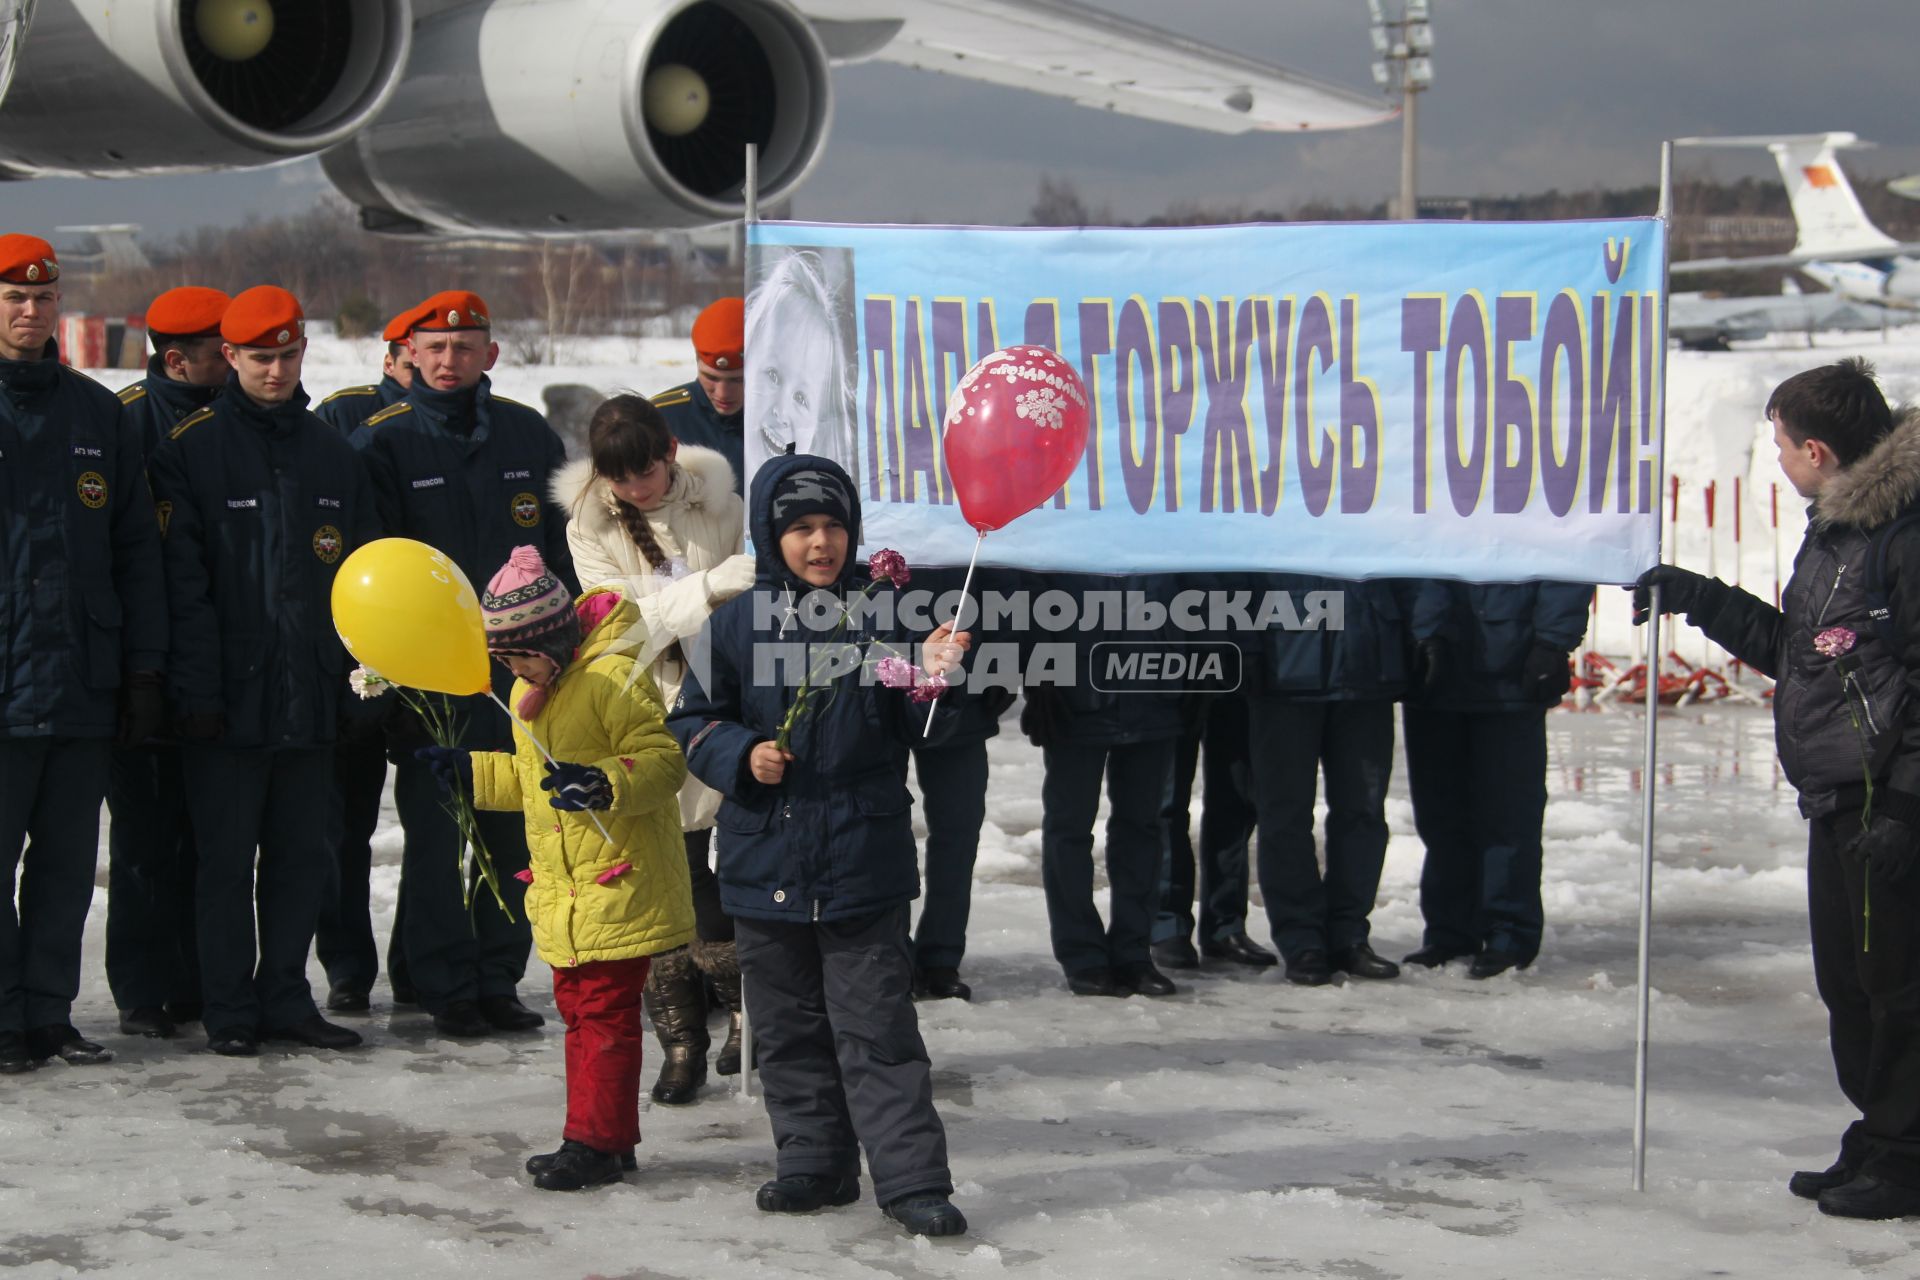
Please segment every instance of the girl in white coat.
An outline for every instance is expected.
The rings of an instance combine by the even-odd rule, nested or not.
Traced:
[[[638,660],[648,667],[666,706],[674,705],[687,667],[683,646],[694,644],[713,608],[753,585],[754,560],[743,553],[744,511],[728,461],[716,451],[676,442],[660,413],[647,399],[631,394],[612,397],[599,406],[588,425],[588,457],[569,463],[554,475],[552,496],[572,514],[567,537],[582,590],[617,582],[638,608],[645,631]],[[731,1010],[731,1028],[714,1067],[723,1076],[740,1070],[740,981],[732,921],[723,913],[708,853],[720,796],[690,775],[679,797],[696,917],[697,938],[689,947],[656,955],[647,984],[646,1003],[663,1048],[663,1064],[651,1096],[665,1105],[692,1103],[707,1077],[706,979]]]

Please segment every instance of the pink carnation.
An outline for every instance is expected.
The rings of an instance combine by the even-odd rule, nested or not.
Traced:
[[[931,675],[913,688],[909,698],[916,703],[927,703],[935,701],[948,687],[948,682],[943,675]]]
[[[895,549],[883,549],[870,556],[869,567],[870,575],[876,581],[888,581],[897,586],[904,586],[909,582],[910,574],[904,556]]]
[[[1844,627],[1833,627],[1816,634],[1813,644],[1817,652],[1829,658],[1838,658],[1852,650],[1857,642],[1856,632]]]
[[[905,689],[912,688],[919,673],[916,667],[906,659],[896,656],[890,656],[879,660],[875,665],[875,674],[882,685],[889,688]]]

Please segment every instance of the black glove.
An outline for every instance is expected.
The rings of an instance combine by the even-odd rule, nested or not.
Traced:
[[[179,735],[184,741],[198,743],[210,742],[225,735],[228,727],[223,712],[188,713],[180,718]]]
[[[1043,686],[1029,686],[1024,692],[1025,701],[1019,719],[1020,728],[1035,746],[1043,748],[1053,745],[1060,740],[1064,731],[1065,714],[1061,706],[1062,700],[1056,688]]]
[[[1910,825],[1901,819],[1883,816],[1873,820],[1868,828],[1853,839],[1847,851],[1865,861],[1869,874],[1869,884],[1892,885],[1904,880],[1913,870],[1920,857],[1920,847],[1916,846],[1916,833]]]
[[[1419,641],[1414,654],[1413,675],[1415,690],[1420,696],[1431,697],[1450,679],[1454,669],[1454,655],[1452,643],[1443,637],[1436,635]]]
[[[1521,678],[1523,696],[1530,701],[1551,704],[1564,696],[1570,691],[1572,678],[1568,652],[1544,641],[1535,641],[1524,661]]]
[[[548,775],[540,784],[542,789],[555,792],[549,803],[553,808],[566,811],[605,810],[610,808],[614,798],[612,785],[605,772],[595,766],[561,762],[548,762]]]
[[[427,766],[443,791],[452,796],[473,794],[473,772],[470,754],[465,750],[435,746],[426,746],[413,751],[414,758]]]
[[[1661,613],[1699,615],[1710,605],[1714,612],[1730,589],[1724,582],[1671,565],[1657,565],[1642,575],[1633,586],[1633,625],[1642,625],[1647,621],[1651,606],[1651,587],[1661,586]]]
[[[159,734],[165,724],[165,703],[161,673],[153,671],[137,671],[129,675],[122,689],[119,721],[116,745],[122,748],[134,747]]]

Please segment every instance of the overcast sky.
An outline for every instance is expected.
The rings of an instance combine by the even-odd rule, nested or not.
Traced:
[[[1887,174],[1920,171],[1920,95],[1915,91],[1919,0],[1435,0],[1435,88],[1421,99],[1421,192],[1436,195],[1503,194],[1654,182],[1661,139],[1692,134],[1851,130],[1882,148],[1846,157],[1851,171]],[[795,217],[853,221],[1020,222],[1045,172],[1070,180],[1089,204],[1133,220],[1180,202],[1241,209],[1284,208],[1310,198],[1379,200],[1397,190],[1399,125],[1304,136],[1218,136],[1109,116],[1019,92],[873,64],[838,70],[835,126],[824,160],[796,198]],[[199,224],[302,209],[326,186],[316,164],[303,162],[266,171],[119,182],[44,181],[0,186],[0,230],[75,222],[136,221],[162,236]],[[1365,0],[1091,0],[1098,6],[1355,88],[1370,87]],[[1769,161],[1716,151],[1680,155],[1682,167],[1724,175],[1771,171]]]

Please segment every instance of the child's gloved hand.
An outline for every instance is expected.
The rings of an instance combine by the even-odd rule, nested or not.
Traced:
[[[548,762],[548,776],[540,782],[542,789],[555,792],[549,802],[553,808],[566,811],[608,810],[613,802],[613,788],[605,772],[595,766],[561,762]]]
[[[473,774],[470,754],[465,750],[435,746],[426,746],[413,751],[414,758],[425,764],[433,774],[441,789],[451,795],[471,794],[473,789]]]

